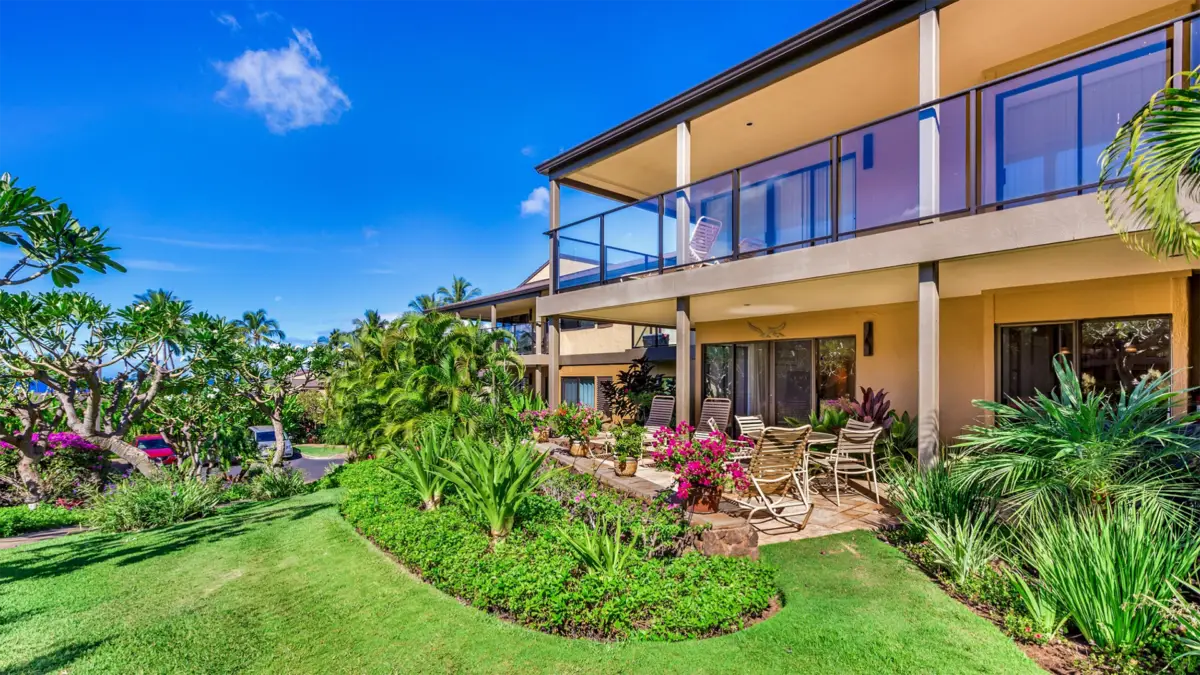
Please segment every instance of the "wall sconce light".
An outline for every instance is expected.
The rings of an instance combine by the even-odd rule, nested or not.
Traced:
[[[865,321],[863,325],[863,355],[868,357],[873,355],[874,347],[873,321]]]

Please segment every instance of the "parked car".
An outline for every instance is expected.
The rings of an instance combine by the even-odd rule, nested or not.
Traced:
[[[161,434],[153,435],[141,435],[136,438],[136,447],[157,463],[167,465],[174,464],[178,461],[175,452],[168,444]]]
[[[269,456],[274,452],[276,439],[274,428],[269,426],[251,426],[249,429],[261,453],[265,456]],[[285,433],[284,440],[284,459],[293,459],[294,453],[290,438]]]

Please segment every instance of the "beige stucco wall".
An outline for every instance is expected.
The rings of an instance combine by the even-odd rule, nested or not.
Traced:
[[[987,291],[981,295],[942,299],[940,347],[941,426],[945,440],[951,440],[965,426],[983,419],[971,402],[995,397],[995,325],[1002,324],[1164,314],[1172,316],[1172,368],[1176,369],[1176,388],[1185,387],[1188,356],[1187,270],[1157,274]],[[695,365],[694,407],[699,404],[703,344],[764,340],[747,323],[774,326],[786,322],[781,339],[855,335],[857,348],[856,385],[888,389],[894,409],[917,413],[917,303],[899,303],[879,306],[698,324],[696,328],[697,356]],[[875,354],[869,358],[862,355],[862,324],[869,320],[874,322]]]
[[[632,334],[631,327],[626,324],[612,324],[610,325],[587,329],[563,330],[560,334],[560,350],[562,355],[608,353],[613,352],[622,352],[632,347]]]

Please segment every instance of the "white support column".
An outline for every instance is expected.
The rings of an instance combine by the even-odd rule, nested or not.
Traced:
[[[689,207],[690,187],[678,193],[676,197],[676,249],[677,263],[682,265],[691,262],[688,247],[691,232]],[[676,128],[677,149],[676,162],[676,186],[683,186],[691,183],[691,139],[690,122],[685,121],[678,124]]]
[[[559,374],[560,368],[560,348],[559,319],[555,317],[548,317],[549,364],[548,371],[549,407],[553,408],[558,406],[561,401],[561,386]]]
[[[940,311],[939,262],[921,263],[919,270],[918,311],[919,316],[918,327],[918,463],[923,470],[937,464],[940,448],[940,424],[939,419],[940,397]]]
[[[493,331],[498,328],[497,309],[496,305],[490,305],[490,319],[491,327]]]
[[[939,104],[922,109],[918,114],[919,134],[919,173],[920,179],[919,214],[922,218],[936,216],[940,211],[940,151]],[[923,104],[937,99],[940,95],[940,28],[938,10],[931,10],[920,15],[919,22],[920,43],[919,50],[919,102]]]
[[[560,196],[560,186],[558,180],[551,180],[549,187],[549,230],[555,233],[561,224]],[[550,277],[549,294],[553,294],[558,291],[559,271],[558,241],[556,236],[550,236],[549,241],[549,256],[548,261]]]
[[[1172,29],[1172,63],[1171,67],[1172,77],[1171,87],[1182,88],[1184,84],[1185,77],[1184,73],[1187,68],[1185,60],[1185,47],[1186,43],[1184,26],[1183,20],[1173,22]]]
[[[676,331],[677,335],[676,344],[675,378],[676,386],[675,396],[676,402],[676,423],[683,421],[690,421],[692,396],[691,381],[692,372],[691,355],[691,335],[690,300],[689,296],[676,299]]]
[[[540,366],[535,366],[533,370],[534,390],[535,395],[540,398],[544,396],[542,370]]]

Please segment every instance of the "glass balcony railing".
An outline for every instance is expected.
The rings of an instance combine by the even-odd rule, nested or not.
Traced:
[[[1099,183],[1099,156],[1119,128],[1161,88],[1171,73],[1174,46],[1169,25],[1157,27],[879,120],[738,168],[562,227],[548,233],[555,241],[556,289],[563,290],[622,280],[698,264],[715,263],[823,244],[878,231],[1093,192]],[[1198,55],[1182,55],[1194,68]],[[1189,21],[1188,31],[1196,33],[1200,24]]]
[[[514,338],[513,346],[519,355],[532,355],[538,353],[536,348],[537,344],[535,331],[537,326],[527,321],[512,321],[500,320],[498,327],[512,334]],[[541,354],[548,354],[548,344],[545,332],[545,327],[542,328],[543,336]]]

